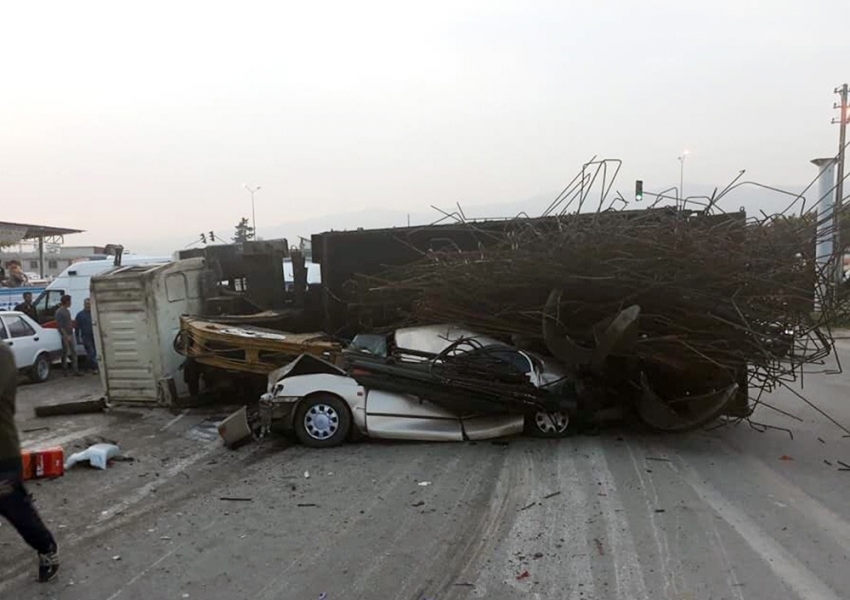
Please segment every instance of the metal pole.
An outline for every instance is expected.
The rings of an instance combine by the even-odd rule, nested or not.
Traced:
[[[39,268],[39,275],[42,280],[45,276],[44,263],[44,240],[43,236],[38,236],[38,246]]]
[[[678,192],[684,208],[684,201],[685,197],[684,190],[684,168],[685,160],[690,151],[685,150],[678,160],[680,161],[680,184]]]
[[[839,149],[837,157],[837,179],[835,185],[835,210],[836,218],[834,250],[838,254],[835,274],[836,286],[836,292],[843,282],[844,274],[844,248],[841,242],[841,230],[845,157],[846,135],[846,127],[848,119],[848,83],[835,90],[840,96]]]
[[[834,242],[835,234],[834,189],[836,160],[832,158],[821,158],[810,161],[819,168],[818,184],[819,196],[817,204],[817,217],[816,250],[815,259],[818,271],[822,273],[827,269],[835,247]],[[822,304],[828,297],[830,277],[819,279],[820,283],[815,298],[815,311],[821,311]]]
[[[256,239],[256,223],[255,212],[254,191],[251,191],[252,216],[252,220],[253,238]]]
[[[253,189],[246,184],[244,186],[249,192],[251,196],[252,212],[252,222],[253,234],[252,239],[256,240],[257,236],[256,221],[255,214],[254,193],[262,189],[260,185]]]

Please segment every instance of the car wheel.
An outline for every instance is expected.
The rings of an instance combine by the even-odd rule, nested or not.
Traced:
[[[348,407],[345,402],[336,396],[328,394],[316,394],[305,398],[301,400],[296,411],[294,423],[294,430],[299,440],[306,446],[317,448],[324,448],[336,446],[342,444],[348,435],[350,429],[351,419]]]
[[[556,412],[537,411],[527,414],[525,420],[527,432],[535,437],[550,438],[564,437],[567,433],[569,425],[569,416],[567,412],[556,411]]]
[[[40,354],[31,368],[29,374],[32,381],[38,383],[42,383],[48,380],[50,372],[51,366],[50,360],[48,354]]]

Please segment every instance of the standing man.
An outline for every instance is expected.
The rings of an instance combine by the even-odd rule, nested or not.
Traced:
[[[68,370],[65,363],[67,357],[71,363],[75,376],[83,376],[79,371],[76,350],[76,342],[74,334],[74,326],[70,311],[71,300],[71,296],[66,294],[61,297],[60,306],[57,310],[54,317],[62,340],[62,356],[61,363],[64,375],[68,376]]]
[[[94,337],[90,298],[84,299],[84,308],[76,316],[75,320],[76,328],[75,327],[77,341],[84,346],[86,354],[86,366],[89,371],[93,373],[98,373],[97,358]]]
[[[17,379],[18,375],[13,353],[6,343],[0,341],[0,514],[11,523],[28,545],[38,552],[39,560],[39,581],[46,582],[55,577],[59,567],[58,550],[57,545],[51,533],[45,526],[23,484],[23,468],[19,440],[15,422],[15,406]]]
[[[23,297],[23,302],[15,306],[14,310],[17,311],[22,312],[28,316],[34,321],[38,322],[38,315],[37,310],[32,301],[32,292],[24,292]]]
[[[29,281],[21,266],[20,262],[16,260],[12,260],[7,263],[8,272],[8,276],[5,283],[6,286],[11,288],[24,287],[28,285]]]

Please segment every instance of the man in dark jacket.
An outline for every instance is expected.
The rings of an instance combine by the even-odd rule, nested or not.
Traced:
[[[23,302],[15,306],[14,310],[25,314],[38,323],[38,315],[37,310],[32,301],[32,292],[25,292],[23,295]]]
[[[75,320],[75,330],[77,342],[84,346],[86,354],[86,366],[88,370],[94,373],[98,373],[97,358],[94,337],[90,298],[84,299],[84,309],[77,313]]]
[[[12,351],[4,342],[0,341],[0,515],[9,521],[28,545],[38,552],[39,560],[39,581],[45,582],[55,577],[59,567],[59,563],[56,543],[50,531],[46,528],[34,506],[23,484],[23,469],[19,439],[15,423],[15,403],[18,372]]]

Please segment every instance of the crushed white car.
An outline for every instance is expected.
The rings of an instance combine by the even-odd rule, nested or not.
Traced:
[[[263,431],[268,432],[276,424],[292,431],[304,445],[320,448],[339,445],[351,436],[359,435],[380,439],[435,441],[483,440],[527,432],[546,437],[563,436],[567,431],[570,419],[566,410],[531,410],[499,412],[470,410],[463,402],[463,389],[452,392],[459,396],[458,409],[450,410],[447,405],[421,398],[415,394],[374,388],[358,382],[357,369],[348,371],[312,355],[302,355],[294,361],[270,374],[268,391],[260,399],[260,415]],[[566,374],[555,369],[538,356],[488,339],[479,338],[474,350],[464,350],[470,354],[477,349],[502,363],[502,367],[524,378],[537,389],[565,379]],[[412,346],[398,351],[433,353],[451,347],[469,333],[454,329],[454,335],[444,326],[397,331],[390,345],[405,342]],[[371,343],[371,347],[379,354],[383,352],[381,344]]]

